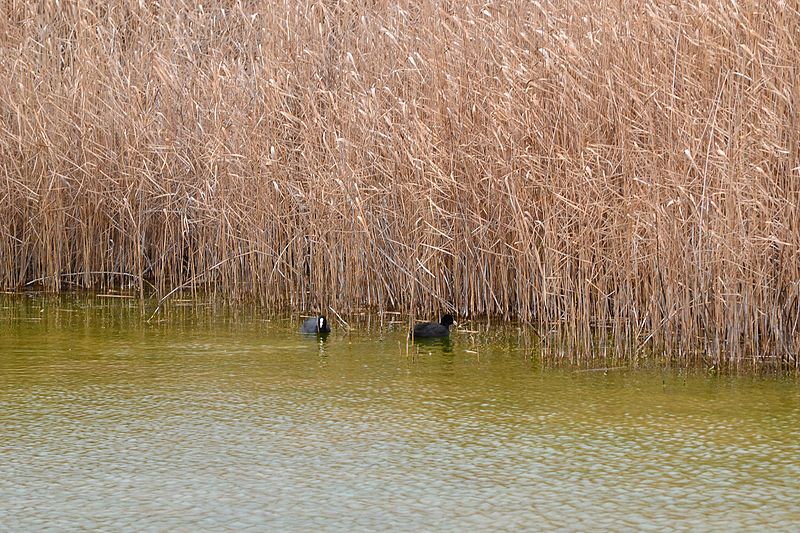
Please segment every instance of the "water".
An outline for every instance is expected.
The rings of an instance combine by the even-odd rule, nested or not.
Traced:
[[[800,520],[800,386],[790,379],[710,376],[653,370],[596,372],[541,368],[529,337],[515,328],[494,326],[480,334],[455,333],[450,343],[430,343],[407,353],[403,325],[361,321],[349,336],[339,328],[324,341],[298,334],[299,318],[267,320],[256,313],[233,314],[215,307],[173,303],[159,321],[147,324],[135,300],[74,296],[58,298],[8,296],[0,299],[0,531],[146,530],[213,531],[249,529],[255,531],[668,530],[797,530]]]

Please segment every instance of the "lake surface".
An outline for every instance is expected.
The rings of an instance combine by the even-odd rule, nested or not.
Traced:
[[[348,335],[341,326],[323,340],[297,333],[301,317],[276,318],[176,300],[151,324],[142,316],[154,307],[133,300],[80,296],[53,297],[0,295],[0,531],[81,530],[274,531],[655,530],[798,530],[800,523],[800,387],[794,379],[713,376],[656,370],[595,372],[543,368],[529,334],[513,326],[482,326],[483,333],[454,332],[451,341],[406,348],[405,324],[389,324],[389,316],[357,320]]]

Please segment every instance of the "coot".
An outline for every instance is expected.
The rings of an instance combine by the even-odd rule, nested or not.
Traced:
[[[413,338],[424,338],[445,337],[449,336],[449,327],[455,323],[452,315],[446,313],[442,318],[440,323],[431,322],[421,323],[414,326],[412,334]]]
[[[330,333],[330,328],[326,317],[322,316],[316,316],[305,319],[301,327],[301,333]]]

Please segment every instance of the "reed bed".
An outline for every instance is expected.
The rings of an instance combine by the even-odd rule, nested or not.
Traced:
[[[519,320],[537,327],[551,350],[578,358],[663,355],[686,362],[799,364],[800,330],[800,7],[795,0],[775,2],[541,1],[190,1],[4,1],[0,15],[0,287],[13,290],[34,283],[46,288],[126,286],[161,296],[182,285],[237,301],[254,300],[267,308],[400,310],[421,316],[446,311]]]

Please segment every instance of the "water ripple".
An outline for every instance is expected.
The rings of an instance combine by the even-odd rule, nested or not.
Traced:
[[[504,348],[481,347],[480,361],[455,338],[446,352],[407,356],[401,352],[402,333],[388,332],[379,339],[334,334],[321,344],[298,338],[292,327],[275,327],[266,335],[255,322],[232,333],[226,321],[211,329],[180,328],[180,335],[142,335],[142,324],[109,336],[51,328],[52,336],[6,328],[0,355],[0,453],[0,531],[108,529],[115,530],[445,531],[482,530],[795,530],[800,518],[796,505],[800,490],[800,395],[795,383],[764,380],[722,380],[641,374],[577,376],[568,372],[536,372]]]

